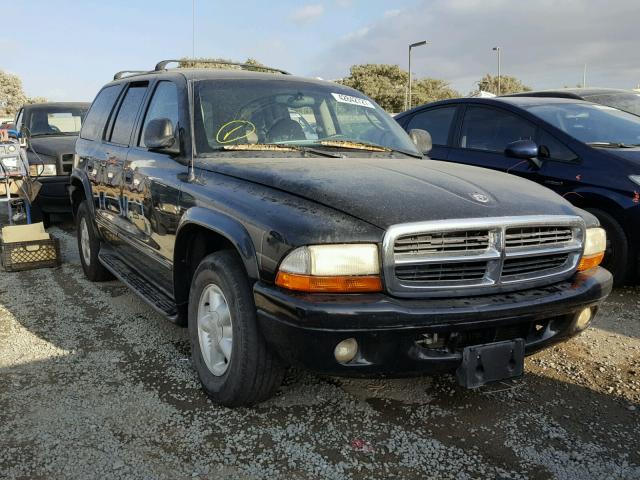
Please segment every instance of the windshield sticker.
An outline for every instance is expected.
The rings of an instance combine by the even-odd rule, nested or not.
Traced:
[[[248,121],[242,120],[234,120],[229,122],[228,122],[221,126],[216,135],[216,142],[220,144],[228,144],[248,137],[256,131],[256,128],[254,124]]]
[[[348,95],[336,93],[332,93],[332,95],[338,102],[370,108],[375,109],[375,107],[372,102],[366,99]]]

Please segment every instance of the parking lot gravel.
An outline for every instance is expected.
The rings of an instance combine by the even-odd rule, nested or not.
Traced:
[[[190,363],[187,331],[164,320],[119,282],[92,284],[83,277],[72,225],[61,225],[50,230],[62,240],[63,264],[60,268],[0,274],[0,479],[87,479],[91,478],[162,479],[246,478],[251,479],[369,479],[373,478],[470,479],[640,479],[640,287],[616,289],[590,329],[574,339],[528,358],[524,378],[471,391],[459,388],[451,376],[398,379],[357,380],[320,376],[292,369],[275,399],[252,408],[229,409],[213,405],[203,393]]]

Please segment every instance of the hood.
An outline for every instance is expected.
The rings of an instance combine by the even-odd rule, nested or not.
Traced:
[[[58,155],[65,154],[70,154],[74,153],[75,147],[75,143],[77,139],[77,135],[69,135],[63,136],[47,136],[33,137],[29,139],[30,149],[34,150],[38,154],[57,157]]]
[[[486,169],[430,160],[408,159],[351,158],[345,159],[313,158],[255,159],[235,159],[231,162],[205,162],[202,168],[281,190],[333,208],[384,229],[393,224],[443,219],[521,215],[562,214],[578,214],[571,204],[550,190],[527,180]]]

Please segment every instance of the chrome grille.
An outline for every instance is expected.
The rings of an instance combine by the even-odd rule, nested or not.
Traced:
[[[502,273],[502,277],[516,275],[529,274],[537,272],[542,272],[546,270],[552,270],[561,267],[567,262],[569,254],[564,253],[545,255],[534,256],[530,256],[519,258],[506,258],[503,265]]]
[[[557,244],[569,242],[573,239],[573,233],[571,227],[545,226],[508,228],[506,232],[505,241],[506,248],[515,247],[524,247],[540,245]]]
[[[584,222],[580,217],[568,216],[529,216],[525,217],[502,217],[479,219],[445,220],[391,226],[385,236],[383,248],[385,281],[389,293],[400,296],[460,296],[472,294],[493,293],[549,284],[569,277],[575,270],[581,254],[584,236]]]
[[[466,280],[479,280],[483,278],[487,269],[487,262],[481,261],[479,262],[441,263],[433,263],[421,265],[412,265],[395,267],[396,277],[401,280],[417,282],[443,282]]]
[[[61,171],[65,173],[71,173],[72,168],[73,164],[73,154],[62,154],[61,157]]]

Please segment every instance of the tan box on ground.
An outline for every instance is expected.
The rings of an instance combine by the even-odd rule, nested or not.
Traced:
[[[10,243],[45,240],[49,240],[50,238],[49,234],[45,231],[44,224],[41,222],[28,225],[19,225],[7,226],[2,228],[2,243]]]

